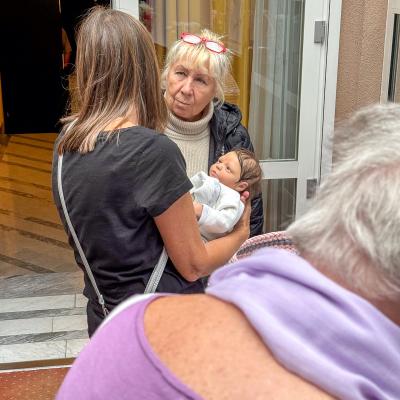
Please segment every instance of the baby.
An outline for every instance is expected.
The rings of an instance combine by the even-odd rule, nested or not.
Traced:
[[[201,171],[192,177],[191,180],[193,187],[190,192],[194,199],[193,203],[201,234],[207,240],[212,240],[222,236],[231,231],[240,218],[244,209],[244,205],[240,198],[240,194],[244,191],[249,191],[250,199],[261,192],[261,184],[262,172],[258,161],[253,153],[245,149],[234,149],[219,158],[217,162],[210,167],[209,175]]]

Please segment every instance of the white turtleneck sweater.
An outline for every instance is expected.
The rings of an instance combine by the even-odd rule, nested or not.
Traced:
[[[210,134],[209,123],[212,117],[214,109],[213,103],[211,102],[205,115],[200,120],[192,122],[184,121],[180,119],[169,111],[168,112],[168,122],[165,133],[171,140],[175,142],[181,151],[185,159],[187,167],[187,175],[190,177],[194,175],[199,171],[203,171],[208,174],[208,164],[209,152]]]

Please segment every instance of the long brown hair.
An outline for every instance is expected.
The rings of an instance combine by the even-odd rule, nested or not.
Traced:
[[[64,124],[64,134],[58,146],[58,151],[61,155],[64,151],[77,151],[85,153],[93,150],[98,136],[109,124],[118,118],[122,119],[120,125],[128,120],[127,115],[133,111],[137,118],[137,124],[163,132],[166,123],[167,113],[164,99],[160,88],[159,71],[153,42],[151,36],[142,23],[131,16],[123,12],[102,7],[93,7],[80,25],[77,40],[76,74],[77,78],[76,98],[78,105],[78,111],[62,120]],[[115,130],[108,134],[114,134]]]

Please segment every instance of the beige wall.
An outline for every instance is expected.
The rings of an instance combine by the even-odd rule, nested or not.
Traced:
[[[338,74],[336,106],[336,121],[347,117],[351,112],[371,103],[378,102],[380,98],[381,83],[387,10],[387,0],[342,0],[342,11]]]

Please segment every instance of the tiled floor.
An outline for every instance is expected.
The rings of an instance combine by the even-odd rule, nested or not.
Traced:
[[[53,144],[57,134],[25,134],[10,136],[8,142],[2,146],[0,153],[0,364],[49,359],[58,359],[75,357],[87,340],[86,312],[85,308],[86,302],[82,294],[83,277],[76,265],[52,199],[51,186],[51,161]]]

